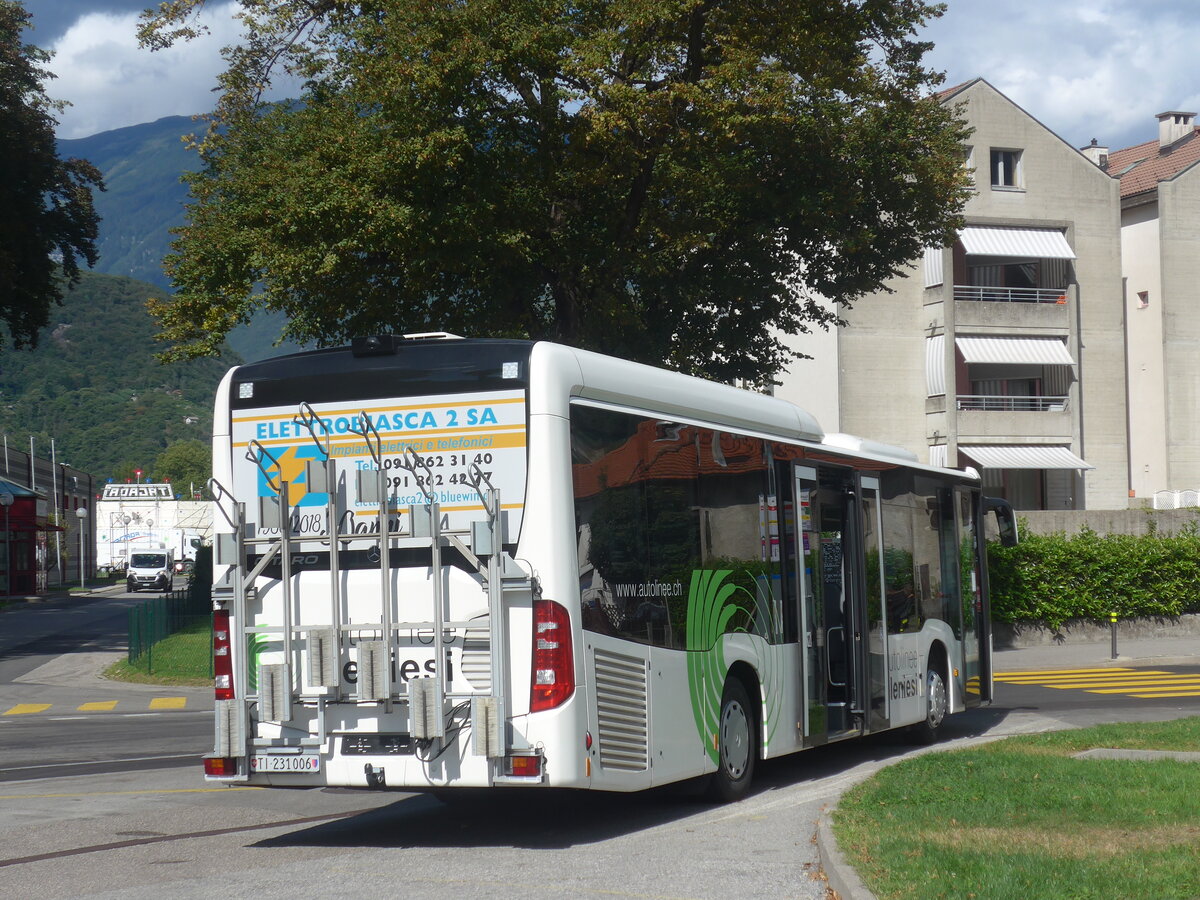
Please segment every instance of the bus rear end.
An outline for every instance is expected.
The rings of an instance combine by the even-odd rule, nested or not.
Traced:
[[[571,676],[570,644],[553,641],[562,609],[537,598],[533,575],[512,558],[521,526],[527,477],[528,370],[531,344],[514,341],[471,341],[438,336],[364,338],[351,347],[293,355],[235,368],[224,378],[218,395],[214,427],[216,747],[204,766],[209,780],[270,785],[411,788],[544,783],[542,752],[510,725],[513,717],[554,705]]]

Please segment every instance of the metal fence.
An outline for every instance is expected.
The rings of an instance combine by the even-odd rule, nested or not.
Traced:
[[[1062,305],[1067,303],[1066,288],[1023,288],[1013,287],[953,285],[954,300],[975,301],[1035,303],[1048,303]]]
[[[212,675],[211,638],[212,619],[211,604],[206,597],[196,595],[185,589],[147,600],[129,611],[128,663],[148,673],[181,671],[193,673],[206,671]],[[205,640],[168,639],[176,634],[203,632],[208,636]]]
[[[1156,492],[1153,496],[1153,503],[1154,509],[1159,510],[1184,509],[1200,505],[1200,492],[1193,490],[1163,490]]]
[[[967,411],[1009,411],[1061,412],[1066,410],[1069,400],[1068,396],[1014,396],[992,395],[957,395],[957,409]]]

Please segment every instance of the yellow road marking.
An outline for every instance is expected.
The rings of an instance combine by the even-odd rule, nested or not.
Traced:
[[[148,707],[151,709],[181,709],[185,707],[186,703],[186,697],[164,697],[152,699]]]
[[[1119,671],[1113,672],[1101,670],[1085,673],[1081,673],[1058,676],[1026,676],[1011,678],[1001,678],[1000,680],[1012,682],[1026,683],[1064,682],[1087,680],[1098,678],[1136,677],[1140,674],[1168,674],[1155,671],[1144,671],[1140,672],[1128,671]]]
[[[21,715],[42,712],[50,708],[52,704],[19,704],[6,711],[3,715],[7,716],[14,715]]]
[[[1094,674],[1100,672],[1132,672],[1138,670],[1130,667],[1103,667],[1101,668],[1067,669],[1037,670],[1025,670],[1001,673],[994,675],[997,679],[1013,677],[1054,676],[1072,674]]]
[[[1031,685],[1063,690],[1077,690],[1105,695],[1123,695],[1144,699],[1200,696],[1200,675],[1172,673],[1168,671],[1127,667],[1105,667],[1085,669],[1030,671],[996,674],[995,681],[1015,685]]]
[[[119,701],[113,700],[107,701],[98,701],[83,703],[77,707],[77,711],[106,711],[114,709]]]
[[[1170,673],[1148,671],[1141,672],[1095,672],[1088,675],[1079,674],[1061,677],[1015,678],[1008,678],[996,679],[1005,683],[1020,684],[1068,684],[1085,682],[1095,680],[1115,679],[1135,677],[1156,676],[1165,676]]]
[[[1044,684],[1043,686],[1056,689],[1081,689],[1088,690],[1094,688],[1119,686],[1134,687],[1144,685],[1183,686],[1200,684],[1200,677],[1193,676],[1188,678],[1150,678],[1146,679],[1133,677],[1122,680],[1109,679],[1105,680],[1088,681],[1072,684]]]

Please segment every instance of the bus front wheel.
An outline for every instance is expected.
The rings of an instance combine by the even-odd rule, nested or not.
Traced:
[[[932,665],[927,668],[926,682],[927,710],[925,720],[913,726],[911,733],[918,742],[926,744],[933,744],[938,738],[948,710],[948,695],[945,681],[941,672]]]
[[[752,778],[757,754],[757,732],[752,706],[744,686],[736,679],[730,679],[726,684],[723,692],[718,727],[718,769],[711,777],[708,793],[711,798],[720,802],[732,802],[742,799],[748,792]]]

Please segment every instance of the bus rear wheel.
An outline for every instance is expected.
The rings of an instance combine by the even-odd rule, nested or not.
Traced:
[[[721,802],[732,802],[742,799],[748,792],[752,780],[757,754],[757,730],[751,704],[745,688],[738,679],[731,679],[725,684],[718,723],[718,769],[710,778],[708,794],[711,799]]]
[[[911,727],[911,733],[916,741],[925,744],[933,744],[938,738],[948,710],[948,695],[944,678],[941,672],[932,665],[927,668],[926,681],[927,711],[925,720]]]

